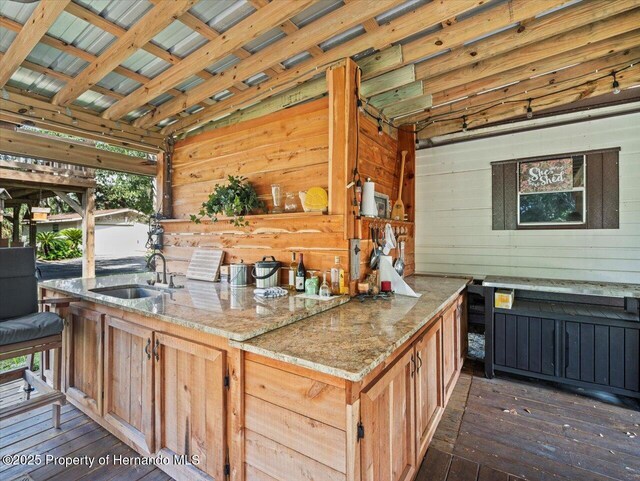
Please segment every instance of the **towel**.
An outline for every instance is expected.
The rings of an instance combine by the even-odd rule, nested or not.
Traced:
[[[286,296],[288,295],[288,291],[286,289],[279,287],[271,287],[269,288],[262,288],[254,289],[254,295],[259,298],[274,298]]]

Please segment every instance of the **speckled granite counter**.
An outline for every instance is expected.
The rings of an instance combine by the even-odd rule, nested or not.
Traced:
[[[231,289],[228,284],[187,280],[183,278],[176,278],[176,284],[184,284],[184,288],[165,291],[159,296],[127,300],[92,292],[91,289],[118,286],[146,285],[147,279],[153,278],[151,273],[142,273],[101,277],[90,279],[53,280],[40,283],[41,287],[47,288],[88,301],[129,311],[238,341],[243,341],[343,304],[349,301],[348,297],[342,296],[326,301],[320,301],[297,298],[290,296],[282,298],[257,300],[253,294],[253,287],[235,289]]]
[[[607,297],[640,297],[640,284],[629,284],[601,282],[535,278],[500,276],[487,276],[483,282],[483,286],[499,288],[530,290],[545,292],[582,295],[600,296]]]
[[[297,322],[247,341],[232,344],[244,350],[353,381],[361,380],[432,319],[435,314],[459,295],[470,279],[423,276],[414,276],[406,280],[415,290],[423,295],[419,298],[399,296],[389,301],[382,300],[361,302],[356,299],[340,307]]]

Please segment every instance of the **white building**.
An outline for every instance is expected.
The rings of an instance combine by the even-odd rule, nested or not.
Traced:
[[[144,255],[146,251],[147,232],[148,228],[146,221],[146,216],[142,213],[133,209],[124,208],[120,209],[95,210],[95,255],[105,257],[126,257]],[[53,231],[57,232],[69,228],[81,228],[81,215],[73,213],[50,215],[47,221],[37,222],[37,232]]]

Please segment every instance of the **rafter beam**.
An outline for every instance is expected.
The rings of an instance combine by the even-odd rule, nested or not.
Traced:
[[[20,132],[8,129],[3,129],[0,133],[0,151],[14,155],[37,158],[77,165],[81,165],[89,167],[107,169],[144,175],[155,175],[155,164],[145,159],[99,149],[77,142],[73,142],[57,137]]]
[[[577,101],[606,94],[611,92],[611,78],[601,78],[565,91],[561,86],[553,85],[549,87],[543,92],[546,96],[535,101],[532,105],[534,109],[538,111],[570,104]],[[475,114],[470,111],[466,121],[469,128],[477,128],[491,123],[525,116],[527,104],[524,98],[522,103],[500,105],[493,109]],[[456,118],[431,125],[419,133],[419,139],[425,139],[461,130],[461,120]],[[640,65],[634,65],[634,67],[617,75],[622,89],[640,83]]]
[[[607,72],[627,65],[631,62],[640,61],[640,46],[572,66],[532,78],[525,78],[514,80],[515,83],[488,92],[479,84],[476,91],[458,101],[446,103],[442,100],[448,96],[448,92],[441,92],[434,95],[434,103],[438,101],[439,105],[419,114],[401,119],[404,124],[411,124],[432,118],[434,119],[459,114],[467,110],[471,110],[514,98],[519,95],[523,95],[525,99],[537,96],[544,88],[554,85],[564,85],[575,79],[587,80],[592,77],[596,78]]]
[[[232,27],[223,35],[209,42],[176,65],[170,68],[145,84],[123,100],[113,105],[104,112],[104,117],[114,120],[120,118],[130,111],[156,97],[171,87],[175,86],[198,71],[227,55],[252,39],[257,37],[310,5],[313,0],[300,0],[293,2],[282,0],[275,0]]]
[[[91,63],[93,63],[98,57],[90,53],[47,34],[41,38],[41,43],[54,48],[58,50]],[[142,84],[146,83],[150,78],[128,69],[119,65],[113,71],[118,74]],[[0,16],[0,26],[4,27],[13,32],[18,33],[22,30],[22,25],[5,17]],[[172,88],[167,93],[178,96],[181,92]]]
[[[325,39],[360,24],[367,19],[400,4],[403,0],[388,0],[384,2],[377,0],[357,0],[333,11],[320,19],[300,29],[281,39],[262,51],[258,52],[228,69],[222,74],[204,82],[185,93],[182,98],[174,99],[163,104],[136,124],[141,127],[150,127],[163,119],[173,115],[188,107],[229,88],[236,81],[245,79],[264,70],[265,66],[271,66],[299,52],[304,51]]]
[[[388,44],[404,39],[417,31],[421,31],[447,19],[484,4],[484,0],[475,0],[467,2],[431,2],[418,8],[391,21],[372,32],[355,38],[327,51],[323,55],[305,61],[269,80],[208,107],[163,129],[162,133],[170,133],[193,128],[203,123],[240,109],[248,104],[256,102],[267,97],[284,91],[314,76],[320,67],[326,68],[328,64],[362,51],[372,48],[377,49]]]
[[[423,81],[423,91],[415,97],[427,95],[434,92],[433,87],[427,79],[441,75],[444,80],[455,74],[456,69],[468,66],[478,69],[478,62],[515,50],[530,45],[533,50],[538,42],[554,37],[556,43],[571,44],[574,29],[623,13],[636,7],[638,3],[634,0],[622,0],[614,2],[607,0],[593,0],[589,2],[581,3],[544,16],[538,19],[531,19],[507,30],[478,41],[454,49],[450,52],[417,64],[415,78]],[[476,16],[464,21],[460,25],[476,20]],[[521,10],[520,15],[531,12],[526,10]],[[468,35],[464,29],[461,34],[466,36],[469,41]],[[402,69],[398,69],[384,75],[389,75]],[[397,85],[389,85],[388,88],[397,88]],[[407,79],[407,84],[414,79]],[[557,36],[566,33],[564,37]],[[524,52],[518,54],[524,57]]]
[[[198,0],[174,0],[170,2],[164,2],[153,7],[130,29],[109,46],[107,50],[76,76],[73,82],[68,84],[54,96],[53,103],[59,105],[67,105],[112,71],[122,62],[151,40],[154,36],[165,28],[176,18],[191,7]]]
[[[417,64],[416,69],[416,78],[424,80],[423,87],[425,92],[438,92],[453,87],[463,85],[471,79],[475,80],[486,77],[520,67],[525,67],[533,63],[558,54],[572,50],[581,45],[589,45],[612,37],[630,32],[637,28],[640,23],[640,7],[633,10],[554,36],[527,46],[512,50],[505,54],[489,58],[471,65],[467,66],[432,77]]]
[[[129,143],[132,148],[139,146],[146,146],[146,150],[153,148],[157,151],[164,146],[164,137],[156,132],[151,132],[136,128],[124,122],[116,122],[103,119],[88,111],[74,106],[63,108],[50,104],[46,99],[40,99],[20,93],[11,87],[5,87],[9,95],[0,99],[0,111],[20,115],[27,119],[32,118],[34,122],[45,120],[53,125],[60,125],[76,131],[75,135],[109,142],[112,137],[124,143]],[[90,134],[101,138],[86,137]],[[52,131],[57,129],[49,127]]]
[[[56,0],[58,1],[48,2],[43,1],[38,4],[21,30],[8,48],[4,57],[0,62],[0,87],[4,86],[11,76],[37,44],[67,5],[70,0]]]

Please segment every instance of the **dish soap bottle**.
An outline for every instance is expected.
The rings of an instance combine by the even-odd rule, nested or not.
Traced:
[[[292,259],[289,267],[288,280],[288,286],[287,284],[288,289],[292,290],[296,290],[296,284],[295,280],[297,268],[296,257],[296,255],[294,251],[292,254]]]
[[[344,274],[344,270],[341,265],[339,256],[335,256],[334,260],[335,264],[331,270],[331,291],[333,295],[340,295],[346,293],[346,288]]]

